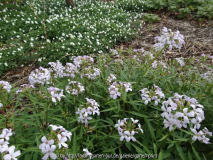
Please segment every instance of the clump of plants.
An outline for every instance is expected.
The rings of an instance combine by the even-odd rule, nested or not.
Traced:
[[[30,74],[29,79],[29,83],[19,87],[15,87],[5,81],[0,81],[0,110],[2,134],[0,135],[1,149],[1,157],[5,157],[9,154],[20,159],[56,159],[93,158],[98,154],[155,154],[160,159],[200,159],[212,157],[211,139],[213,127],[211,124],[213,115],[212,108],[213,83],[210,75],[212,70],[211,66],[205,65],[210,70],[207,72],[202,70],[203,66],[207,59],[211,59],[211,56],[203,56],[199,58],[182,58],[181,61],[174,59],[166,62],[161,59],[161,54],[166,50],[171,49],[169,41],[163,41],[158,39],[157,43],[164,43],[163,47],[147,51],[143,49],[130,49],[125,51],[113,50],[110,53],[93,55],[75,56],[68,62],[64,65],[59,61],[49,63],[49,67],[45,68],[41,67]],[[184,41],[183,36],[178,32],[173,32],[165,27],[163,31],[168,31],[173,33],[177,33],[180,38],[173,47]],[[9,144],[15,146],[11,150],[6,150]],[[170,36],[170,41],[174,40],[169,33],[167,40]],[[79,153],[82,157],[72,157]],[[6,138],[13,133],[13,138]]]

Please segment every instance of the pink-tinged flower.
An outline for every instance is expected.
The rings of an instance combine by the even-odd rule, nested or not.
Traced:
[[[56,147],[57,146],[53,145],[50,147],[51,146],[46,146],[46,147],[42,149],[42,151],[45,155],[41,158],[44,160],[47,160],[49,157],[53,159],[57,159],[57,155],[54,153],[53,152],[55,151]]]
[[[193,141],[196,141],[198,139],[200,141],[202,139],[203,133],[202,131],[197,132],[197,130],[193,128],[190,128],[191,130],[194,134],[194,136],[192,138]]]
[[[65,143],[67,140],[67,138],[66,137],[62,137],[61,134],[58,134],[57,136],[58,138],[58,142],[59,148],[60,150],[61,146],[64,146],[66,148],[69,146]]]
[[[202,130],[204,134],[211,136],[212,136],[212,132],[209,132],[209,131],[205,126],[203,130]]]
[[[41,140],[42,140],[43,143],[39,145],[40,150],[41,149],[47,146],[47,145],[51,145],[54,144],[54,140],[50,139],[52,140],[47,140],[47,139],[44,135]]]
[[[141,124],[138,124],[138,128],[141,132],[142,134],[143,132],[143,131],[141,127]]]
[[[133,118],[129,118],[131,119],[133,123],[138,123],[139,120],[134,120]]]
[[[21,152],[20,151],[16,151],[15,153],[15,146],[10,146],[12,147],[9,147],[8,151],[9,153],[5,155],[4,155],[3,159],[6,160],[17,160],[17,157],[21,155]]]
[[[204,136],[202,136],[202,140],[201,141],[206,144],[210,144],[209,139],[210,141],[210,139]]]

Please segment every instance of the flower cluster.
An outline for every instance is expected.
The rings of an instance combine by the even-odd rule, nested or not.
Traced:
[[[3,155],[3,159],[5,160],[9,160],[14,159],[12,160],[17,160],[17,157],[21,155],[21,152],[20,151],[16,151],[15,153],[15,146],[10,146],[12,147],[7,146],[9,145],[9,142],[8,142],[10,138],[10,136],[12,136],[13,135],[12,130],[13,129],[9,129],[5,128],[6,129],[3,129],[1,134],[0,135],[0,153],[4,154]]]
[[[51,77],[49,70],[41,67],[38,68],[40,69],[37,69],[31,72],[31,74],[29,76],[29,81],[31,85],[33,85],[37,83],[37,84],[41,84],[45,85],[44,84],[49,82]]]
[[[84,76],[88,78],[89,79],[93,80],[97,77],[100,76],[100,71],[101,73],[100,69],[93,67],[89,67],[91,66],[88,67],[83,69],[82,73],[83,72],[81,75],[81,78],[85,77]]]
[[[213,70],[207,72],[203,74],[200,75],[204,78],[202,79],[205,79],[210,82],[213,81]]]
[[[76,81],[70,81],[69,84],[71,85],[67,86],[66,87],[66,91],[70,94],[74,95],[78,95],[80,93],[84,92],[85,90],[83,86],[81,85],[82,84]]]
[[[80,67],[86,65],[86,66],[89,65],[94,62],[94,60],[91,56],[83,55],[85,56],[80,56],[73,58],[73,63],[74,61],[75,66]]]
[[[56,98],[59,102],[61,99],[61,97],[65,97],[63,94],[63,90],[57,89],[59,88],[52,87],[50,87],[47,89],[50,94],[51,94],[52,102],[56,103]]]
[[[122,90],[126,90],[124,91],[127,92],[132,91],[132,87],[130,83],[121,82],[117,83],[118,82],[113,82],[108,89],[110,94],[110,97],[114,99],[117,99],[117,97],[121,96]]]
[[[154,57],[152,53],[148,51],[146,51],[143,53],[143,57],[151,59],[154,59]]]
[[[110,75],[107,79],[107,83],[110,83],[117,78],[116,77],[114,74],[110,74]]]
[[[77,73],[78,73],[77,66],[73,65],[75,64],[70,63],[66,63],[64,71],[64,75],[65,77],[69,77],[74,78]]]
[[[64,74],[63,72],[65,68],[59,61],[55,62],[51,62],[47,63],[51,66],[49,69],[50,72],[54,74],[54,78],[59,78],[57,77],[62,78],[63,78]]]
[[[178,63],[179,63],[181,67],[185,66],[185,63],[183,58],[181,57],[179,58],[175,58]]]
[[[85,123],[85,126],[88,126],[88,120],[90,120],[93,118],[88,116],[91,115],[96,115],[94,114],[100,115],[99,109],[99,105],[96,101],[92,99],[86,98],[87,102],[86,105],[83,106],[82,104],[81,106],[76,113],[77,114],[79,115],[78,120],[79,122],[84,123]]]
[[[26,91],[30,89],[34,89],[35,88],[34,85],[26,84],[21,85],[20,87],[16,92],[17,95],[18,93]]]
[[[110,49],[110,51],[108,51],[114,55],[119,55],[118,51],[115,49]]]
[[[3,88],[4,89],[9,93],[12,87],[7,81],[0,81],[0,89]]]
[[[68,149],[68,145],[66,143],[68,139],[71,141],[71,137],[72,133],[66,130],[64,127],[60,126],[53,125],[49,125],[52,129],[52,131],[50,135],[47,136],[49,137],[44,136],[41,138],[42,144],[39,145],[39,149],[41,149],[44,154],[45,154],[42,159],[45,160],[46,160],[50,157],[52,159],[57,159],[57,154],[55,153],[60,153],[66,151],[64,150]]]
[[[203,143],[208,144],[210,144],[209,140],[211,140],[205,136],[209,135],[207,136],[212,136],[212,132],[208,132],[210,131],[205,127],[205,128],[201,130],[198,132],[197,131],[195,128],[190,128],[194,135],[192,138],[193,141],[196,141],[197,139]]]
[[[146,88],[145,88],[139,91],[143,94],[141,94],[142,100],[144,100],[144,104],[147,105],[149,102],[154,101],[154,105],[156,105],[157,106],[161,99],[165,98],[165,97],[162,91],[161,92],[161,88],[160,88],[154,84],[154,85],[151,90],[149,90]]]
[[[167,29],[165,26],[162,30],[162,35],[159,37],[155,37],[155,41],[157,41],[157,42],[154,46],[156,50],[160,50],[164,48],[166,44],[167,45],[169,46],[169,50],[172,50],[173,47],[180,49],[181,49],[182,45],[186,42],[184,42],[184,37],[179,31],[175,32],[171,32],[173,31],[171,29]]]
[[[164,69],[167,69],[167,67],[165,63],[161,61],[160,62],[156,60],[152,63],[152,68],[155,69],[159,66],[157,65],[161,65]]]
[[[168,100],[163,102],[162,105],[161,110],[162,108],[163,112],[161,115],[164,119],[164,125],[167,129],[168,127],[170,131],[175,127],[179,128],[187,128],[189,124],[195,127],[191,130],[195,133],[195,130],[200,128],[201,126],[201,124],[200,124],[204,119],[205,118],[204,115],[203,106],[197,102],[198,101],[194,98],[187,97],[186,95],[180,95],[176,93],[175,92],[174,97],[170,97]]]
[[[143,130],[141,128],[141,124],[138,123],[139,120],[135,120],[132,118],[128,119],[130,118],[125,118],[122,120],[118,120],[118,124],[114,125],[116,126],[114,127],[118,129],[118,132],[121,137],[120,136],[120,141],[123,141],[125,138],[127,142],[128,142],[132,140],[132,141],[136,141],[135,137],[134,136],[134,135],[139,133],[139,130],[142,134],[143,132]]]

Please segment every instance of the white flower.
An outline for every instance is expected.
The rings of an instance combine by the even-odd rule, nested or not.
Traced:
[[[13,129],[9,129],[5,128],[5,130],[4,128],[1,135],[0,133],[0,138],[4,139],[8,141],[10,138],[9,137],[13,135],[12,130]]]
[[[16,156],[17,157],[21,155],[21,152],[20,151],[16,151],[15,153],[15,146],[11,146],[11,148],[10,146],[8,150],[9,152],[9,153],[5,155],[4,155],[3,159],[6,160],[17,160]]]
[[[89,152],[88,149],[87,150],[86,148],[82,150],[85,152],[86,152],[85,155],[90,157],[91,160],[92,153]]]
[[[45,155],[41,158],[44,160],[46,160],[50,157],[53,159],[57,159],[57,155],[54,153],[53,152],[55,151],[56,147],[57,146],[53,145],[50,147],[49,145],[47,146],[46,147],[42,149],[42,151]]]
[[[133,118],[129,118],[131,119],[133,123],[138,123],[139,120],[134,120]]]
[[[57,77],[62,78],[63,78],[64,74],[65,67],[58,61],[56,62],[51,62],[47,63],[52,67],[49,69],[50,72],[54,74],[54,78],[59,78]]]
[[[116,79],[115,75],[111,74],[110,75],[107,79],[107,82],[110,83],[114,80]]]
[[[200,124],[198,120],[194,118],[192,119],[191,120],[191,121],[194,125],[195,130],[196,128],[199,129],[201,125]]]
[[[5,141],[3,140],[5,139],[0,139],[0,153],[2,153],[7,149],[5,148],[9,148],[8,147],[9,142]]]
[[[203,132],[201,131],[197,132],[196,129],[192,128],[190,128],[191,130],[194,134],[194,136],[192,138],[193,141],[196,141],[198,138],[198,140],[202,140],[202,138]]]
[[[45,69],[41,67],[40,68],[33,71],[31,73],[29,76],[29,81],[31,85],[33,85],[37,83],[40,84],[48,83],[49,82],[51,77],[50,73],[48,69]]]
[[[119,133],[120,137],[121,136],[119,140],[122,141],[124,140],[125,136],[125,135],[121,130]]]
[[[56,131],[58,129],[63,129],[63,127],[62,126],[58,126],[50,124],[49,126],[51,126],[53,131]]]
[[[7,81],[0,81],[0,89],[2,85],[3,88],[4,89],[9,93],[12,87]]]
[[[57,89],[59,88],[51,87],[47,89],[50,93],[52,98],[52,100],[55,104],[56,102],[56,98],[59,102],[61,99],[61,97],[65,97],[63,94],[63,90]]]
[[[61,145],[65,147],[66,148],[69,146],[65,143],[67,140],[67,138],[66,137],[62,137],[61,134],[58,134],[57,137],[58,137],[58,141],[59,149],[61,148]]]
[[[69,138],[70,142],[71,141],[71,137],[72,133],[68,131],[63,131],[65,132],[61,132],[62,137],[66,137]]]
[[[126,141],[129,142],[130,140],[135,141],[137,140],[133,137],[135,133],[134,131],[131,131],[131,133],[128,131],[124,131]]]
[[[51,145],[54,144],[54,140],[50,139],[52,140],[47,140],[45,136],[43,136],[41,140],[42,140],[43,143],[39,145],[40,150],[41,149],[47,146],[47,145]]]

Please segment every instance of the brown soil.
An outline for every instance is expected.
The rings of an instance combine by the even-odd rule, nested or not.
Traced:
[[[173,49],[172,51],[168,51],[166,52],[166,56],[171,57],[179,57],[198,56],[202,54],[211,55],[213,55],[213,21],[208,21],[208,24],[202,23],[204,24],[200,24],[196,21],[184,20],[180,20],[166,16],[162,14],[161,16],[160,14],[161,19],[159,22],[151,24],[146,24],[146,22],[140,32],[140,34],[138,38],[129,43],[121,44],[117,45],[116,48],[123,49],[131,47],[132,48],[143,48],[146,50],[150,50],[154,44],[154,37],[159,36],[162,29],[165,27],[174,31],[179,30],[181,34],[183,34],[185,38],[185,43],[184,47],[180,50],[176,49],[178,50]],[[205,26],[200,26],[203,25]]]

